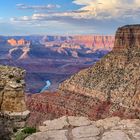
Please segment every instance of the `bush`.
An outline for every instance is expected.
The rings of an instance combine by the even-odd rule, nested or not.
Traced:
[[[15,140],[24,140],[28,135],[22,132],[18,132],[15,137]]]
[[[21,131],[26,134],[31,134],[36,132],[36,128],[28,127],[26,127]]]
[[[16,133],[15,138],[15,140],[23,140],[28,136],[36,132],[36,128],[28,127],[23,128],[21,131],[20,131]]]

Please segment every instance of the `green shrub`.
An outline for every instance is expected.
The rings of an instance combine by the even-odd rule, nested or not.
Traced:
[[[29,135],[22,132],[18,132],[15,137],[15,140],[23,140]]]
[[[26,127],[16,133],[15,136],[15,140],[23,140],[28,136],[36,132],[36,128],[28,127]]]
[[[22,132],[26,134],[31,134],[36,132],[36,128],[28,127],[24,127],[26,128],[23,128]]]

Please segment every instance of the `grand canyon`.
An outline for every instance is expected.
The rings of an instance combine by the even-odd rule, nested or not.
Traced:
[[[140,0],[12,0],[1,0],[0,3],[0,140],[140,140]]]
[[[115,37],[114,45],[111,52],[110,47],[105,50],[101,47],[93,50],[94,54],[98,52],[106,51],[102,58],[98,56],[98,61],[91,64],[78,72],[74,71],[74,74],[65,80],[60,82],[55,91],[47,90],[39,94],[27,94],[25,90],[25,83],[24,79],[25,73],[24,69],[8,66],[0,66],[1,77],[0,84],[0,109],[2,113],[0,115],[0,132],[1,130],[0,138],[8,140],[11,139],[16,139],[17,133],[19,133],[22,139],[29,140],[51,140],[49,139],[56,140],[96,140],[139,140],[140,136],[140,89],[139,85],[140,79],[140,39],[139,41],[140,33],[140,25],[128,25],[118,28]],[[5,55],[11,59],[4,59],[4,62],[12,65],[12,63],[7,63],[12,59],[16,60],[20,64],[21,60],[32,60],[29,49],[27,54],[24,50],[19,56],[12,53],[13,49],[8,49],[8,55]],[[14,50],[18,51],[20,47],[22,48],[29,46],[32,42],[23,40],[8,39],[5,44],[10,47],[15,47]],[[39,132],[30,135],[21,130],[26,126],[30,126],[30,128],[36,128]],[[95,60],[90,56],[84,60],[91,59]],[[85,59],[78,56],[77,60]],[[30,57],[20,57],[26,54]],[[73,56],[63,56],[66,57],[75,57]],[[13,135],[15,130],[18,131]],[[70,47],[67,51],[71,51]],[[16,56],[16,58],[12,57]]]
[[[49,80],[51,82],[51,86],[47,89],[51,91],[55,91],[58,87],[59,83],[65,80],[72,75],[80,70],[91,66],[101,58],[105,55],[111,51],[114,45],[114,36],[112,35],[105,36],[101,35],[88,35],[66,36],[39,36],[34,36],[0,36],[0,64],[20,67],[26,70],[26,93],[39,93],[46,83],[45,81]]]

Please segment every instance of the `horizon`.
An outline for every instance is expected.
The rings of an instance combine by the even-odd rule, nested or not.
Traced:
[[[61,37],[65,36],[63,37],[70,36],[115,36],[115,34],[96,34],[98,33],[94,34],[95,33],[91,34],[33,34],[19,35],[21,34],[17,35],[6,35],[0,34],[0,38],[1,36],[4,37],[17,37],[15,36],[20,37],[33,36],[63,36]]]
[[[1,1],[0,8],[0,34],[3,36],[26,36],[34,34],[45,35],[51,34],[54,35],[69,35],[102,34],[110,34],[114,35],[118,27],[123,26],[129,24],[136,24],[140,23],[140,0],[112,0],[114,1],[109,0],[103,1],[105,0],[63,0],[59,1],[53,0],[35,0],[37,1],[32,0],[28,1],[28,0],[7,0]]]

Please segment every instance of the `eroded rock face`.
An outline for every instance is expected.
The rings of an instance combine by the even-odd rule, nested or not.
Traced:
[[[140,28],[139,24],[134,26],[125,26],[118,29],[116,35],[115,43],[115,47],[112,52],[96,63],[93,67],[83,70],[69,78],[69,79],[60,84],[58,93],[45,93],[38,95],[33,95],[29,97],[27,103],[31,112],[31,116],[28,123],[33,124],[40,122],[40,118],[45,119],[51,119],[60,117],[64,115],[79,116],[84,116],[89,118],[92,120],[96,120],[108,117],[109,116],[118,116],[122,118],[140,118],[140,54],[140,45],[139,47],[140,41],[139,37],[140,35]]]
[[[77,74],[76,74],[69,79],[62,83],[59,87],[60,91],[74,93],[83,94],[89,96],[93,98],[97,98],[101,101],[108,101],[119,105],[120,106],[130,109],[137,109],[139,113],[139,117],[140,115],[140,61],[140,25],[133,25],[131,26],[125,26],[118,29],[116,35],[115,42],[115,46],[112,52],[106,56],[98,62],[92,67],[81,71]]]
[[[26,109],[25,101],[24,90],[25,85],[24,78],[25,71],[21,69],[14,67],[4,66],[0,66],[0,110],[6,112],[24,112]]]
[[[139,140],[140,138],[140,120],[122,120],[118,117],[107,118],[102,120],[96,121],[91,121],[87,118],[83,117],[63,116],[63,117],[53,120],[50,121],[50,120],[44,122],[43,124],[44,125],[39,127],[40,132],[34,134],[26,138],[25,140],[71,140]],[[83,126],[83,121],[87,121],[86,122]],[[54,124],[58,124],[59,125],[54,125]]]

